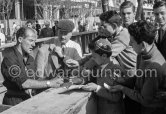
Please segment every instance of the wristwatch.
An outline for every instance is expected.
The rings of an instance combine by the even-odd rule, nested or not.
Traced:
[[[51,87],[51,82],[49,81],[46,82],[47,87]]]

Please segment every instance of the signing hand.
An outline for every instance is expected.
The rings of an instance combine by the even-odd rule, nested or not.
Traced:
[[[64,82],[65,81],[61,78],[58,78],[50,80],[50,86],[53,88],[57,88],[61,86]]]
[[[96,90],[98,85],[94,83],[89,83],[85,85],[81,88],[84,90],[89,91],[95,91]]]

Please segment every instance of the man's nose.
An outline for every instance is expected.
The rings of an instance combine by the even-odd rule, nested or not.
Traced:
[[[162,17],[162,15],[160,14],[158,14],[158,18],[161,19]]]
[[[32,45],[34,48],[36,44],[35,43],[34,41],[32,44]]]
[[[124,14],[124,17],[127,18],[128,18],[128,14]]]

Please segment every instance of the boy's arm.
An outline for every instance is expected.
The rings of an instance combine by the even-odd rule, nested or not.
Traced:
[[[122,93],[120,92],[112,93],[107,90],[103,87],[102,86],[98,86],[98,89],[96,90],[96,94],[101,97],[105,98],[111,101],[112,102],[117,102],[121,100],[122,98]]]

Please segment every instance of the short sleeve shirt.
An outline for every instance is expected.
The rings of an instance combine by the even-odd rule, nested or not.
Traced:
[[[3,84],[8,90],[12,90],[19,91],[23,90],[22,84],[28,79],[34,79],[35,77],[35,69],[34,58],[32,56],[28,55],[28,58],[26,64],[24,61],[23,57],[19,51],[14,47],[12,47],[4,50],[5,52],[4,58],[1,65],[1,69],[2,75],[3,75],[5,80],[4,80]]]

